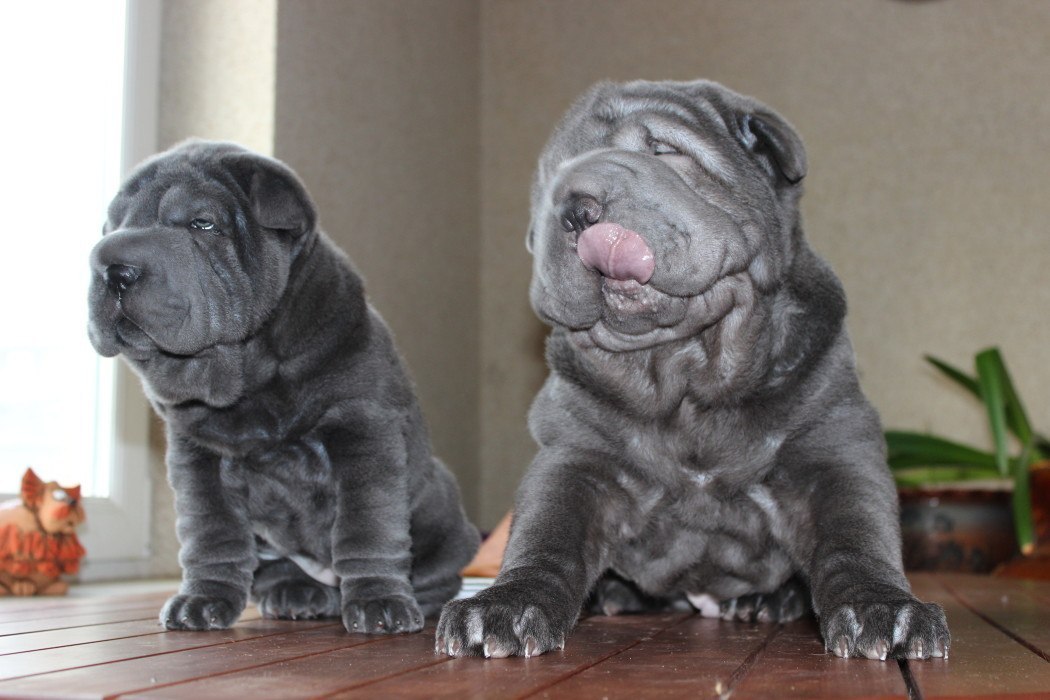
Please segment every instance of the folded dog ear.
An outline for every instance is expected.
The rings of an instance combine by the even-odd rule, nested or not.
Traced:
[[[292,170],[278,161],[253,154],[239,154],[228,159],[226,165],[250,200],[253,216],[258,224],[266,228],[286,231],[298,236],[312,230],[316,225],[316,209],[300,180]]]
[[[795,184],[803,179],[807,171],[807,164],[805,151],[802,141],[791,125],[777,115],[769,112],[753,112],[742,115],[739,120],[739,137],[744,146],[761,158],[771,176],[781,175],[791,184]]]

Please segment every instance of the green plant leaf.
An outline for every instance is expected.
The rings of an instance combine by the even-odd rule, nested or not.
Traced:
[[[1005,407],[1007,414],[1007,423],[1011,430],[1023,445],[1032,445],[1034,438],[1034,433],[1022,403],[1016,391],[1005,363],[1000,352],[997,348],[992,348],[986,351],[1000,376]]]
[[[998,359],[996,350],[992,347],[977,354],[975,361],[981,396],[986,408],[995,445],[996,467],[1003,476],[1010,476],[1006,420],[1005,393],[1001,371],[1001,363]]]
[[[924,359],[935,367],[948,377],[959,384],[970,392],[979,399],[981,398],[980,389],[978,380],[944,361],[929,355],[925,355]]]
[[[894,468],[893,477],[899,487],[919,487],[954,482],[962,482],[980,480],[996,480],[1001,478],[996,468],[964,467],[957,467],[950,465],[942,465],[934,467],[912,467]]]
[[[1030,469],[1033,456],[1032,447],[1029,443],[1023,451],[1021,457],[1013,463],[1014,488],[1012,496],[1012,509],[1016,536],[1020,551],[1024,555],[1032,554],[1035,544],[1035,535],[1030,488]]]
[[[886,431],[885,436],[887,444],[889,466],[894,469],[913,467],[933,467],[942,466],[979,468],[983,470],[997,469],[996,457],[992,453],[932,435],[906,431]]]
[[[1001,367],[1003,375],[1007,378],[1007,383],[1009,390],[1006,396],[1006,427],[1022,442],[1028,442],[1032,435],[1032,429],[1018,395],[1014,389],[1000,352],[993,348],[996,362]],[[981,400],[982,398],[979,380],[973,377],[944,361],[929,355],[925,355],[924,359],[944,374]],[[1041,454],[1046,455],[1050,453],[1043,445],[1038,445]],[[1037,437],[1042,443],[1047,444],[1046,438]]]

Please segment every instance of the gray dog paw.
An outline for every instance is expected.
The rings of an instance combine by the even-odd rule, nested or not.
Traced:
[[[336,617],[340,614],[339,592],[334,588],[303,582],[282,582],[257,595],[256,600],[259,610],[263,617],[268,618],[297,620]]]
[[[416,601],[409,596],[389,596],[389,597],[366,599],[352,599],[344,601],[342,605],[342,620],[347,631],[353,633],[406,633],[419,631],[423,627],[424,617]]]
[[[449,602],[443,610],[437,628],[435,651],[453,656],[483,656],[487,658],[501,658],[516,655],[530,657],[558,648],[564,648],[565,638],[575,623],[580,606],[570,612],[571,606],[558,605],[550,598],[536,594],[534,588],[519,582],[493,586],[469,599]]]
[[[229,628],[237,620],[243,608],[224,598],[201,595],[178,594],[169,599],[160,613],[160,621],[168,630],[195,630],[199,631]]]
[[[651,596],[641,591],[634,583],[608,573],[600,579],[588,599],[585,606],[589,613],[609,616],[671,610],[688,610],[689,606],[684,597],[670,598]]]
[[[804,585],[793,579],[771,593],[760,593],[745,595],[720,602],[718,616],[725,620],[736,620],[750,622],[761,622],[786,623],[802,617],[809,611],[808,592]]]
[[[841,657],[853,656],[884,660],[889,656],[898,658],[925,659],[932,657],[947,657],[950,637],[943,609],[935,603],[925,603],[913,598],[889,603],[844,604],[835,608],[820,621],[826,649]]]

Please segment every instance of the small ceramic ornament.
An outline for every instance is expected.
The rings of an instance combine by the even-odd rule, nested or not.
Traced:
[[[62,487],[56,482],[43,482],[30,467],[23,476],[20,499],[0,503],[0,595],[63,595],[68,589],[68,583],[59,578],[64,574],[76,574],[85,551],[76,537],[75,530],[85,519],[80,494],[80,486]]]

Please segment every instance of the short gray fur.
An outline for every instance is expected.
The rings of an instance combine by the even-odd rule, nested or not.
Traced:
[[[265,616],[291,618],[341,616],[347,630],[366,632],[415,631],[459,590],[461,568],[477,550],[478,534],[465,517],[454,477],[433,454],[415,393],[382,318],[366,301],[362,281],[342,252],[318,229],[315,207],[296,175],[283,164],[228,143],[190,141],[147,161],[129,176],[110,205],[103,237],[91,253],[89,337],[102,356],[122,355],[141,378],[149,400],[166,423],[168,476],[175,495],[183,584],[160,614],[168,629],[211,629],[231,626],[252,594]]]
[[[542,152],[532,192],[532,220],[527,242],[535,260],[530,295],[535,312],[553,328],[546,347],[550,374],[532,407],[528,423],[540,448],[518,491],[510,543],[496,585],[473,599],[447,604],[437,631],[437,647],[450,654],[533,655],[563,645],[586,597],[607,570],[632,583],[646,596],[692,599],[727,618],[746,610],[749,619],[787,619],[802,614],[797,585],[807,586],[828,649],[842,656],[927,658],[946,655],[950,638],[941,608],[916,600],[903,573],[896,496],[878,416],[861,391],[844,322],[846,306],[842,285],[804,239],[798,204],[807,164],[803,144],[793,128],[770,108],[713,82],[599,83],[575,102]],[[656,261],[651,280],[639,287],[615,283],[582,262],[576,246],[582,231],[599,222],[615,223],[644,237]],[[612,610],[631,607],[615,600]]]

